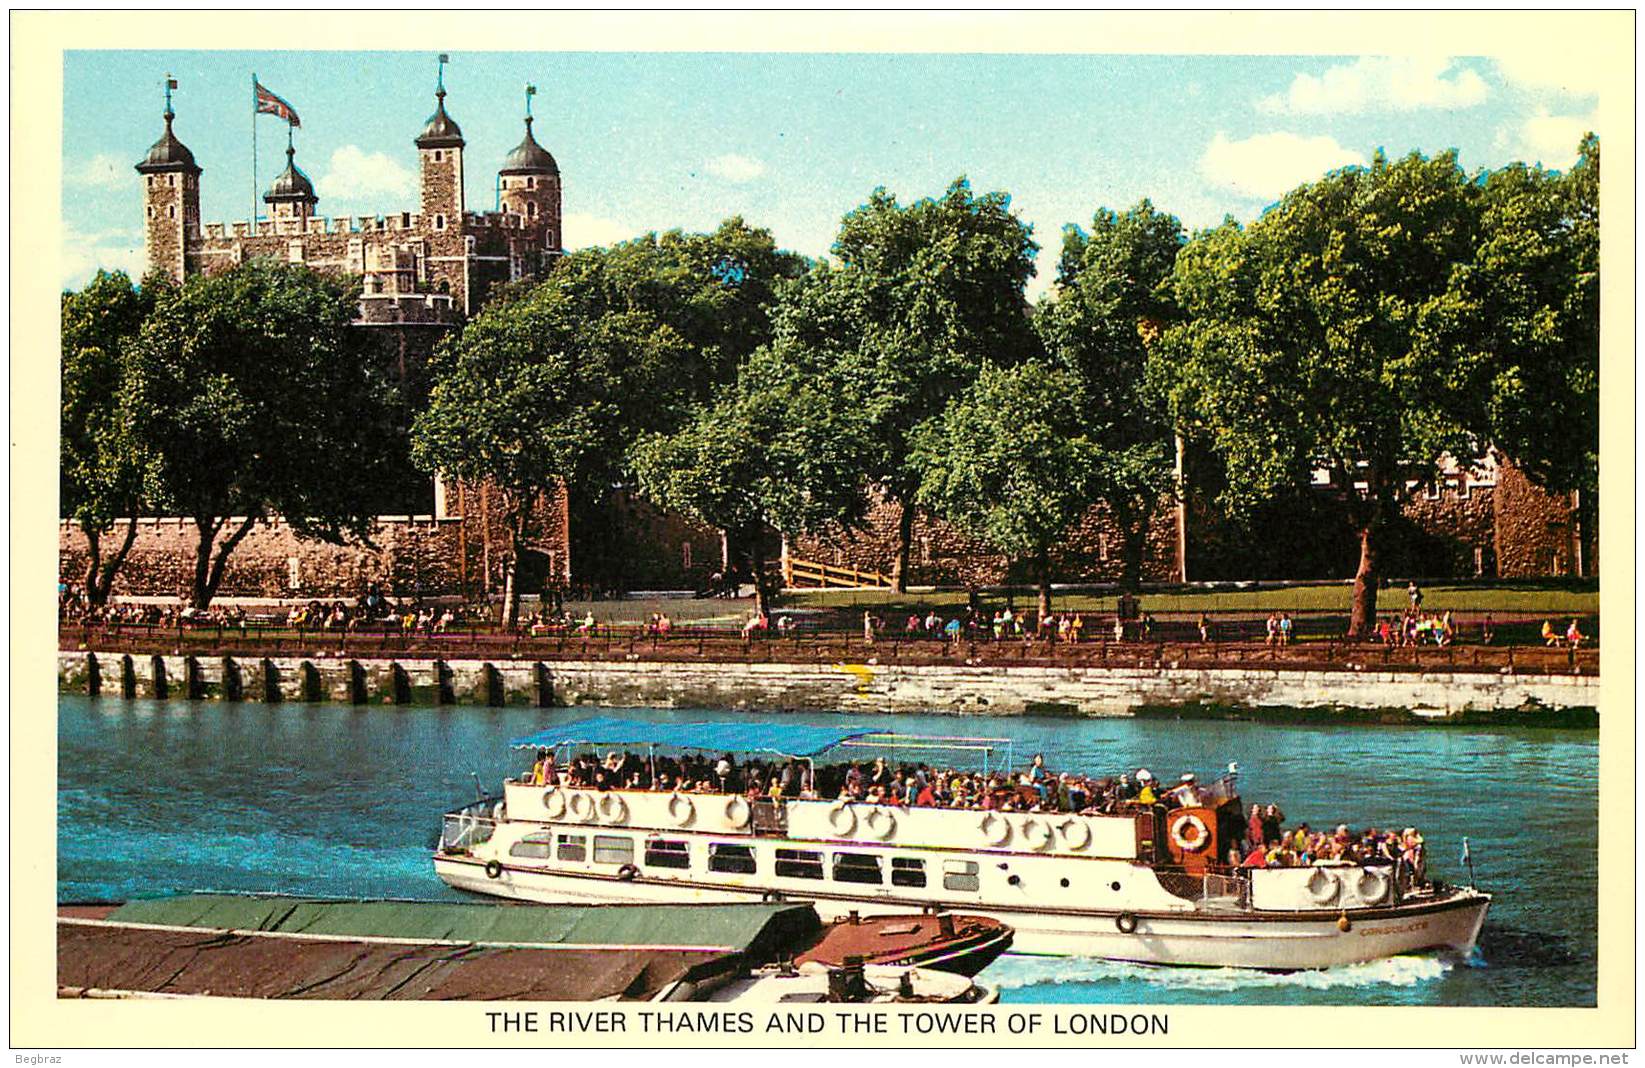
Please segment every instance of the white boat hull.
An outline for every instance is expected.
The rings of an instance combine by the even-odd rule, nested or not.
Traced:
[[[1119,913],[1112,911],[992,907],[986,904],[941,907],[997,918],[1015,928],[1014,954],[1091,957],[1151,964],[1289,970],[1327,968],[1428,951],[1470,952],[1476,940],[1491,898],[1474,890],[1454,889],[1443,895],[1380,908],[1281,913],[1201,911]],[[506,866],[492,879],[483,863],[471,857],[435,855],[435,872],[451,886],[472,892],[535,902],[678,903],[716,903],[772,900],[780,895],[756,888],[691,886],[675,881],[628,880]],[[781,899],[811,901],[826,921],[854,910],[864,915],[906,912],[926,904],[906,896],[880,898],[786,893]],[[1122,916],[1127,927],[1134,920],[1135,930],[1121,931]]]

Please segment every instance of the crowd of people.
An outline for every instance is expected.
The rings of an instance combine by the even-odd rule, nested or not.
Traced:
[[[562,766],[553,750],[541,749],[525,781],[538,786],[561,785],[589,789],[745,795],[751,801],[820,800],[983,811],[1109,815],[1216,805],[1234,796],[1230,779],[1203,786],[1194,773],[1183,773],[1174,787],[1163,784],[1147,769],[1101,778],[1050,771],[1040,754],[1022,771],[971,772],[923,764],[894,764],[884,758],[816,766],[806,761],[737,760],[732,754],[642,757],[630,751],[578,755]],[[1268,868],[1352,864],[1403,864],[1420,874],[1424,859],[1424,841],[1417,829],[1351,831],[1347,825],[1316,831],[1305,821],[1289,829],[1278,805],[1252,804],[1245,825],[1223,845],[1220,860],[1231,868]]]

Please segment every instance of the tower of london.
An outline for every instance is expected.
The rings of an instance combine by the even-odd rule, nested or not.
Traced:
[[[536,141],[528,114],[522,140],[503,160],[497,172],[499,211],[469,211],[464,194],[466,144],[460,127],[447,110],[442,75],[433,112],[414,141],[419,163],[419,202],[386,214],[330,218],[317,214],[318,195],[288,142],[286,166],[262,195],[268,216],[258,221],[203,222],[199,211],[203,169],[174,130],[175,115],[168,99],[163,132],[136,168],[142,179],[145,246],[148,269],[180,282],[189,275],[222,271],[253,257],[268,257],[362,277],[361,323],[447,326],[478,311],[495,285],[541,273],[562,251],[561,177],[555,158]]]

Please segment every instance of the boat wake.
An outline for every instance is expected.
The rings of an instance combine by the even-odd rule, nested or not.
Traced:
[[[985,981],[1004,990],[1091,983],[1136,983],[1182,991],[1230,991],[1269,988],[1278,989],[1322,990],[1373,987],[1412,987],[1441,978],[1456,964],[1452,960],[1431,956],[1401,956],[1337,968],[1279,973],[1233,968],[1194,968],[1154,966],[1075,957],[1041,957],[1006,954],[984,972]]]

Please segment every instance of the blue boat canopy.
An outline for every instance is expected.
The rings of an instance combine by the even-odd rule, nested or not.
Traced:
[[[534,734],[511,740],[511,749],[552,749],[568,745],[621,746],[653,746],[716,752],[762,752],[794,757],[814,757],[852,739],[889,733],[880,728],[864,727],[843,728],[802,725],[727,722],[659,723],[599,717],[547,728]]]

